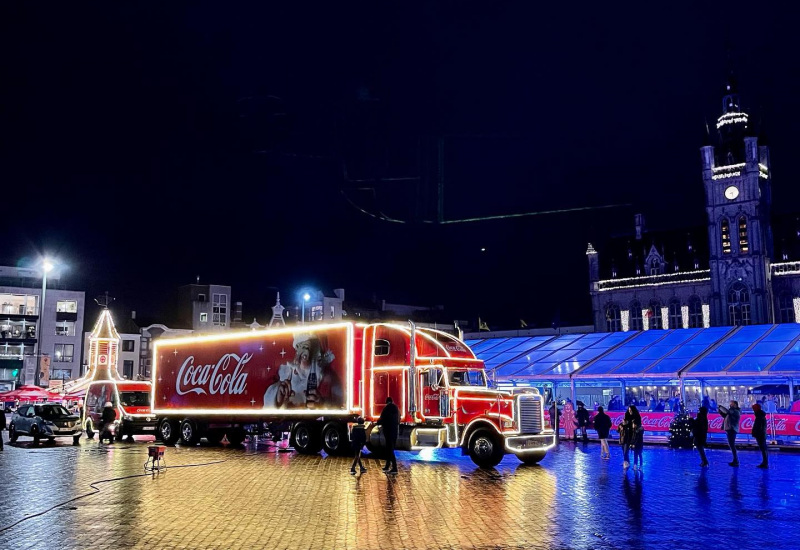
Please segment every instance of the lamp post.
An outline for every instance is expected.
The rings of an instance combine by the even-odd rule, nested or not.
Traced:
[[[34,382],[35,386],[39,384],[42,353],[42,319],[44,312],[46,294],[47,274],[54,268],[54,264],[49,259],[44,258],[42,262],[42,290],[37,322],[37,329],[36,333],[37,339],[37,345],[36,364]]]
[[[303,299],[302,304],[302,319],[301,323],[304,324],[305,320],[305,305],[310,299],[310,294],[307,292],[303,294],[302,299]]]

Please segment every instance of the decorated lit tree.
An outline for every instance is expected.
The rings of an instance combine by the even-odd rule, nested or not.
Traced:
[[[669,446],[673,448],[692,449],[693,445],[692,418],[686,412],[682,402],[677,412],[669,427]]]

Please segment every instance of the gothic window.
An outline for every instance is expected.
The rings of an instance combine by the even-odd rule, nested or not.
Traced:
[[[748,252],[749,248],[747,230],[747,220],[745,216],[740,216],[738,223],[739,247],[740,253],[744,254]]]
[[[697,296],[691,296],[688,302],[689,324],[689,328],[703,328],[704,324],[703,322],[702,303],[701,299]]]
[[[643,330],[643,326],[642,309],[640,302],[635,300],[630,304],[629,311],[629,330],[634,331],[639,331]]]
[[[661,264],[657,258],[653,258],[650,262],[649,273],[651,276],[654,275],[659,275],[661,271]]]
[[[658,330],[663,328],[662,318],[661,313],[661,304],[658,300],[654,300],[649,303],[649,308],[646,314],[649,320],[648,323],[650,330]]]
[[[736,282],[730,288],[728,295],[729,324],[733,326],[749,325],[751,323],[750,312],[750,305],[749,292],[746,286],[740,282]]]
[[[676,329],[683,328],[683,322],[682,318],[681,305],[679,300],[675,299],[670,301],[668,308],[669,316],[668,314],[669,328],[672,329]]]
[[[779,317],[779,322],[784,323],[793,323],[798,321],[795,317],[793,298],[790,294],[781,294],[778,301]]]
[[[621,317],[620,310],[619,306],[612,303],[606,306],[606,328],[607,332],[616,332],[621,331]]]
[[[721,227],[721,232],[722,248],[723,254],[731,254],[730,226],[727,218],[723,218],[720,225]]]

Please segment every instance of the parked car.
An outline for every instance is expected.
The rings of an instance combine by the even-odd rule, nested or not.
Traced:
[[[78,445],[83,431],[79,417],[72,414],[60,404],[54,404],[21,405],[13,414],[8,428],[10,442],[15,442],[20,435],[28,436],[33,438],[35,445],[43,438],[47,438],[49,442],[54,442],[56,437],[73,437],[73,444]]]

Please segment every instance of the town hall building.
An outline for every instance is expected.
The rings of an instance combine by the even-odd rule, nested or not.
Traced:
[[[589,244],[587,251],[594,326],[597,331],[625,331],[800,322],[800,261],[788,261],[790,244],[779,243],[778,258],[774,247],[771,214],[771,168],[768,148],[753,133],[748,114],[742,110],[735,85],[730,79],[722,103],[722,113],[716,121],[717,144],[701,147],[702,171],[707,219],[707,227],[661,233],[647,231],[642,214],[636,216],[634,233],[628,238],[616,239],[601,251]],[[800,237],[800,227],[793,227],[796,236]]]

